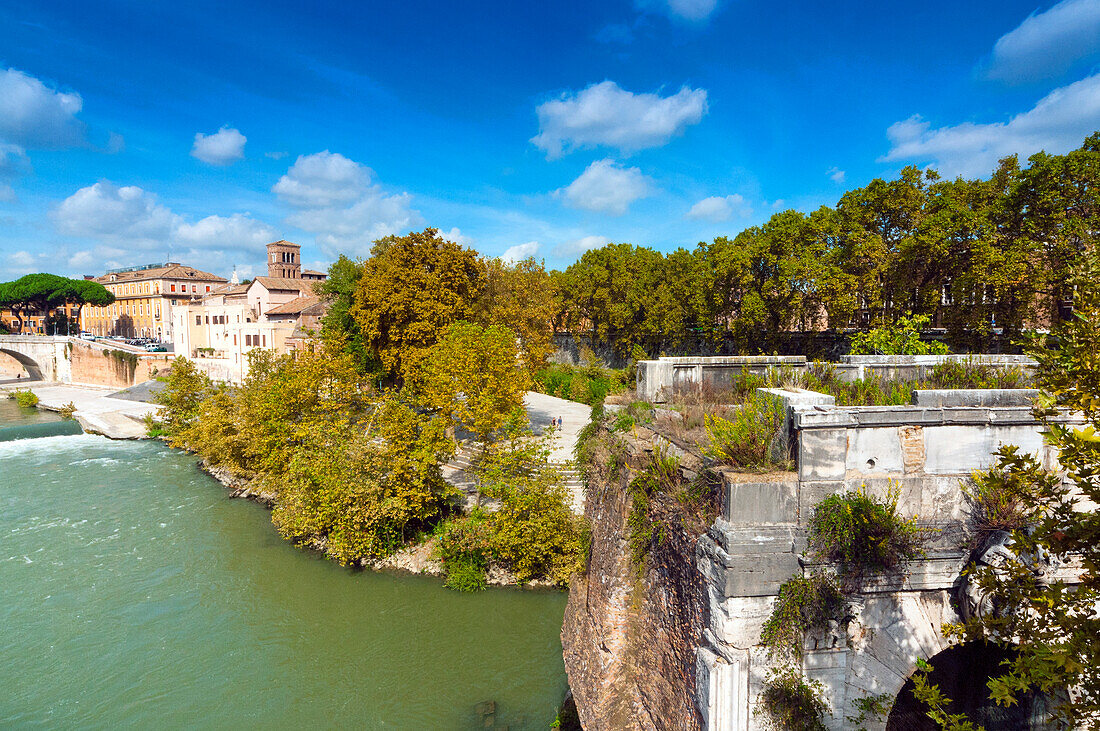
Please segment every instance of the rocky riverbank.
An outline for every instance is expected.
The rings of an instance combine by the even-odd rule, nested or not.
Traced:
[[[421,542],[407,546],[385,558],[373,560],[361,560],[356,567],[370,570],[433,576],[442,578],[445,574],[442,563],[434,557],[438,538],[430,536]],[[218,481],[230,491],[230,497],[247,499],[270,508],[274,506],[276,498],[275,493],[257,488],[253,482],[233,474],[224,468],[200,459],[198,465],[200,469]],[[492,586],[515,586],[519,585],[514,575],[500,566],[490,564],[485,581]],[[296,541],[302,547],[326,554],[326,544],[324,537]],[[532,588],[554,588],[551,582],[535,580],[525,585]]]

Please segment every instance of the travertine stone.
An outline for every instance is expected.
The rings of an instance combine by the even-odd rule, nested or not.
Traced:
[[[839,480],[844,479],[847,450],[847,429],[812,429],[799,432],[798,448],[799,480]]]

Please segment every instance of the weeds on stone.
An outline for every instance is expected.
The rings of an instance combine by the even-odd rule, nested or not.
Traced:
[[[57,411],[63,420],[73,420],[75,412],[77,408],[71,400]]]
[[[715,415],[708,415],[705,419],[705,426],[710,443],[703,448],[704,453],[720,463],[740,469],[759,469],[787,465],[786,450],[779,444],[781,428],[785,417],[782,402],[764,394],[754,393],[728,419]]]
[[[972,547],[980,545],[987,536],[996,531],[1013,531],[1021,529],[1037,518],[1034,512],[1034,501],[1028,497],[1044,493],[1045,489],[1057,477],[1046,471],[1032,455],[1019,453],[1018,447],[1011,445],[1002,445],[996,453],[997,460],[990,468],[974,472],[970,479],[963,483],[962,490],[968,508]]]
[[[803,731],[825,731],[824,717],[827,707],[822,697],[825,690],[818,682],[806,680],[798,671],[791,667],[786,667],[770,672],[765,682],[763,692],[760,694],[756,711],[763,717],[766,727],[775,731],[790,731],[796,729]]]
[[[38,396],[28,389],[24,390],[15,390],[8,392],[8,398],[16,401],[17,405],[23,408],[33,408],[37,407],[39,400]]]
[[[813,558],[838,565],[842,581],[848,584],[858,583],[867,573],[895,570],[909,561],[924,556],[922,545],[925,535],[918,525],[916,517],[904,518],[897,513],[898,489],[892,488],[884,501],[862,491],[832,494],[815,506],[809,524],[810,549]]]
[[[768,649],[769,655],[792,661],[801,660],[806,632],[817,629],[825,629],[831,621],[838,624],[845,619],[845,599],[836,580],[822,574],[816,573],[809,576],[793,576],[781,585],[773,611],[762,627],[761,641]]]

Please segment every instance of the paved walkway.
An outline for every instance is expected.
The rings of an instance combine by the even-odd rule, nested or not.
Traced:
[[[590,420],[591,406],[535,392],[528,392],[525,397],[525,406],[534,432],[539,436],[549,430],[551,419],[560,418],[563,425],[554,433],[551,442],[550,461],[562,467],[565,474],[565,485],[570,495],[571,507],[576,514],[584,514],[585,496],[583,482],[573,463],[573,452],[579,433]],[[470,473],[476,449],[472,444],[463,444],[453,460],[443,467],[444,478],[471,496],[474,490],[474,483]]]
[[[7,380],[0,384],[0,391],[30,388],[39,398],[40,407],[58,411],[71,402],[76,408],[74,416],[85,431],[100,434],[117,439],[130,439],[143,438],[147,432],[144,422],[145,415],[159,409],[156,405],[109,397],[118,389],[62,384],[22,379],[18,381]]]

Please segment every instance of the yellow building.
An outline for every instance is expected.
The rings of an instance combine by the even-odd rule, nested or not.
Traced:
[[[104,307],[85,305],[81,312],[81,329],[98,336],[119,335],[126,337],[147,337],[169,342],[173,340],[172,309],[199,301],[215,288],[227,282],[225,278],[178,263],[170,262],[113,270],[93,279],[103,285],[116,296],[116,303]]]

